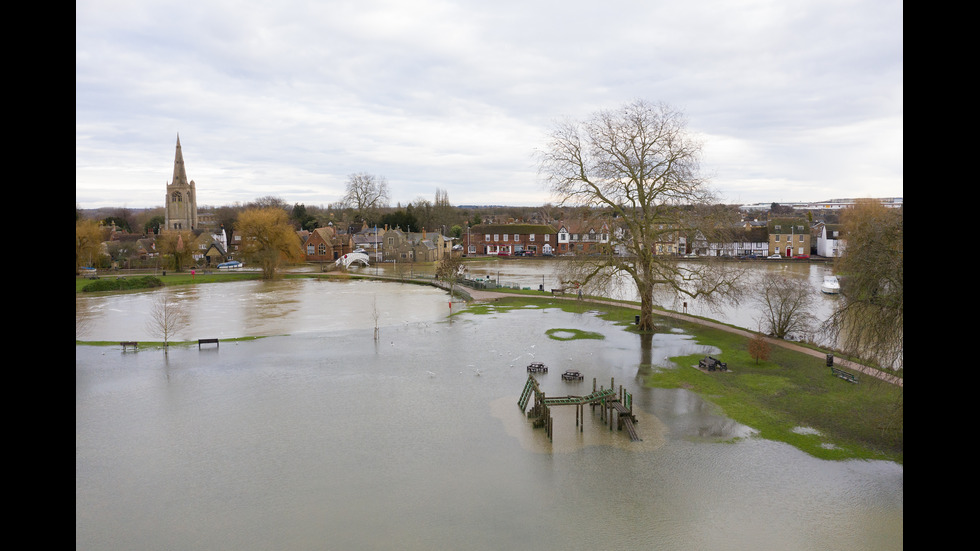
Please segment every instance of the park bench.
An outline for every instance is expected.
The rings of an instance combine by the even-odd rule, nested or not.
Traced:
[[[138,349],[138,342],[134,341],[124,341],[119,344],[123,347],[124,351],[130,346],[134,349]]]
[[[710,356],[707,356],[699,361],[699,368],[705,368],[709,371],[727,371],[727,363],[722,362],[719,360]]]
[[[846,371],[837,368],[831,367],[832,374],[843,379],[853,383],[858,383],[858,379],[856,375]]]
[[[220,346],[219,343],[219,339],[215,338],[210,338],[212,339],[199,339],[198,342],[199,349],[200,349],[202,344],[215,344],[216,346]]]
[[[566,289],[562,288],[553,288],[552,287],[551,292],[553,296],[559,295],[563,295]]]

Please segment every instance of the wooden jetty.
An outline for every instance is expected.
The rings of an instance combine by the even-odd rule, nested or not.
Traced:
[[[525,412],[532,395],[534,399],[533,406],[527,412],[527,416],[534,419],[533,427],[538,428],[545,427],[549,440],[553,440],[553,419],[550,413],[550,406],[567,405],[576,405],[576,424],[580,431],[584,430],[584,405],[589,404],[594,412],[596,407],[600,407],[600,418],[612,431],[615,417],[618,430],[626,430],[632,442],[641,440],[636,429],[637,418],[632,412],[632,395],[620,388],[618,394],[614,388],[614,379],[611,379],[610,389],[596,388],[596,378],[593,379],[593,392],[587,395],[579,396],[546,397],[533,375],[529,375],[518,402],[520,409]]]

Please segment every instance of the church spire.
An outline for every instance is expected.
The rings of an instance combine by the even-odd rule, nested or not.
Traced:
[[[188,183],[184,165],[179,137],[179,132],[177,138],[173,177],[170,185],[177,185],[186,186]]]

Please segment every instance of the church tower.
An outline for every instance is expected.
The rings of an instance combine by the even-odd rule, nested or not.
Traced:
[[[166,203],[165,226],[166,230],[193,230],[198,228],[198,221],[195,182],[187,180],[178,133],[172,181],[167,184]]]

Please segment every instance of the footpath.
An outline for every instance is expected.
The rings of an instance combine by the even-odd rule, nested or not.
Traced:
[[[735,327],[676,312],[664,310],[656,310],[656,315],[675,318],[741,335],[750,338],[756,337],[756,333]],[[903,379],[887,372],[853,362],[845,359],[835,358],[834,363],[835,367],[841,367],[868,375],[898,386],[903,387]],[[474,289],[467,287],[457,287],[457,289],[471,297],[473,301],[492,301],[500,298],[519,296],[513,294]],[[788,341],[766,337],[770,345],[782,347],[823,359],[827,358],[825,353]],[[639,305],[610,301],[587,297],[579,298],[572,296],[559,296],[553,298],[563,300],[581,300],[590,302],[607,304],[639,310]],[[436,281],[435,285],[445,288],[441,283]]]

